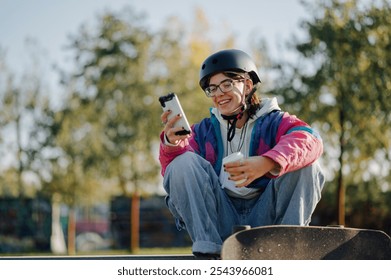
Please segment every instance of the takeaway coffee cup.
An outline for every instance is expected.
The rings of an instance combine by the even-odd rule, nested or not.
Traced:
[[[223,159],[223,165],[227,163],[239,161],[242,159],[244,159],[244,155],[240,152],[236,152],[236,153],[231,154]],[[245,179],[240,179],[242,180],[235,181],[233,182],[237,185],[244,183],[247,180]]]

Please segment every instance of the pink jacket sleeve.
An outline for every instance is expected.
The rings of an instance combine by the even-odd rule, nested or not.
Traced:
[[[314,163],[320,157],[323,152],[323,142],[312,130],[308,124],[302,121],[295,116],[285,113],[282,121],[277,133],[276,145],[270,150],[262,155],[270,158],[279,164],[281,168],[279,174],[276,176],[280,176],[288,172],[294,171]]]
[[[169,163],[176,157],[186,152],[187,151],[194,151],[192,147],[189,145],[189,141],[190,140],[186,139],[185,140],[180,142],[177,146],[173,146],[165,145],[164,142],[164,132],[162,132],[160,136],[160,142],[159,159],[161,166],[161,173],[163,177],[165,173],[165,171]]]

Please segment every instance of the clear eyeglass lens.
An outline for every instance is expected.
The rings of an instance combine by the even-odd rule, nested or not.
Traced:
[[[214,96],[214,95],[217,90],[217,86],[210,86],[206,88],[205,91],[209,96]]]
[[[231,79],[230,81],[226,81],[219,85],[220,90],[225,93],[226,92],[227,92],[233,89],[233,82]]]
[[[205,90],[206,94],[210,97],[214,97],[217,91],[217,88],[219,88],[221,92],[225,93],[231,91],[233,88],[233,81],[231,80],[228,80],[224,81],[218,85],[212,85],[206,88]]]

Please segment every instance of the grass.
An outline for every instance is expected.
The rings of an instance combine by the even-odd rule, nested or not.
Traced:
[[[192,254],[191,247],[175,247],[173,248],[142,248],[131,254],[146,255],[159,255],[180,254]]]
[[[192,252],[191,247],[181,247],[161,248],[157,247],[155,248],[140,248],[133,252],[128,251],[130,250],[105,250],[97,251],[81,252],[77,252],[76,255],[131,255],[173,255],[192,254]]]

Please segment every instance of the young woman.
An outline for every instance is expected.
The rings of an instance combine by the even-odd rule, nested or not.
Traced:
[[[223,241],[231,234],[233,226],[238,225],[262,226],[267,225],[309,225],[311,216],[320,198],[325,179],[317,162],[323,151],[322,141],[317,133],[306,123],[295,116],[281,110],[275,98],[269,99],[259,99],[255,92],[261,82],[255,64],[247,54],[240,50],[230,49],[220,51],[210,56],[202,63],[200,73],[200,85],[207,97],[211,98],[214,106],[210,111],[211,116],[192,126],[192,133],[188,135],[176,135],[181,128],[175,128],[174,124],[182,117],[177,115],[168,121],[169,112],[162,113],[161,119],[165,126],[161,134],[160,159],[164,181],[164,187],[167,193],[166,202],[176,220],[178,228],[187,230],[193,242],[192,250],[196,256],[207,257],[219,257]],[[223,159],[234,153],[241,153],[245,158],[229,163],[223,164]]]

